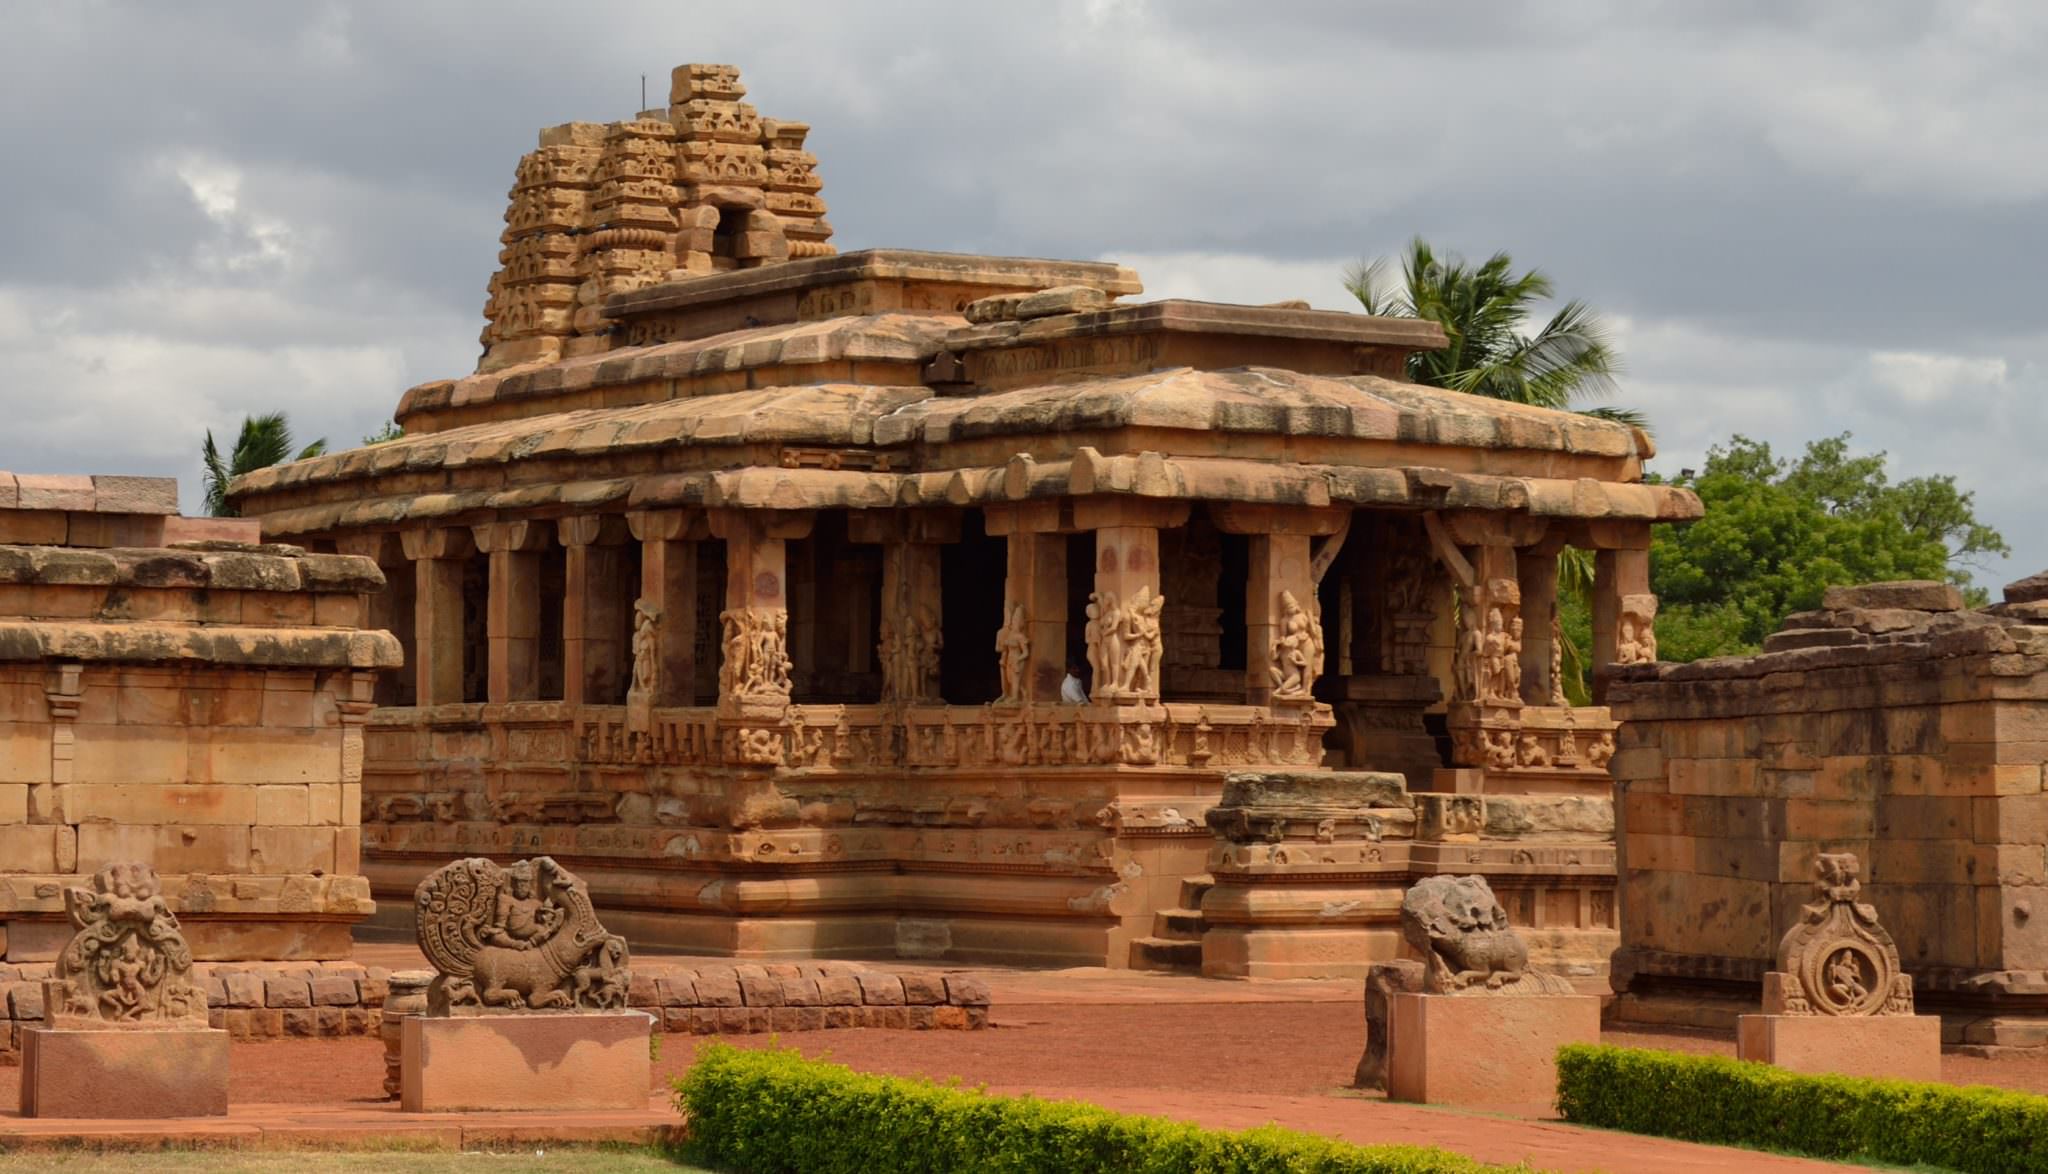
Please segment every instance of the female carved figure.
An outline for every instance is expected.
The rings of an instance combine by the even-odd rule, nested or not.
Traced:
[[[1297,699],[1308,698],[1323,654],[1323,640],[1320,625],[1312,614],[1302,607],[1290,591],[1283,590],[1280,597],[1281,619],[1275,643],[1271,672],[1275,698]]]
[[[998,654],[1002,689],[999,702],[1003,704],[1023,704],[1025,697],[1030,647],[1025,610],[1022,604],[1016,604],[1011,609],[1008,620],[999,631],[995,643],[995,650]]]
[[[659,665],[658,629],[660,618],[660,609],[642,598],[635,603],[635,627],[632,640],[633,662],[631,692],[650,696],[657,688]]]
[[[1090,594],[1086,611],[1087,621],[1085,632],[1087,655],[1097,693],[1112,691],[1119,687],[1122,675],[1122,649],[1117,633],[1122,624],[1122,612],[1114,592],[1096,592]]]

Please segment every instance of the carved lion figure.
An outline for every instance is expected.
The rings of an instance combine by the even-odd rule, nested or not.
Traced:
[[[1404,938],[1425,956],[1424,990],[1430,993],[1449,994],[1471,990],[1521,994],[1572,993],[1568,979],[1529,971],[1527,947],[1509,925],[1509,918],[1483,876],[1435,876],[1418,881],[1404,896],[1401,913]]]

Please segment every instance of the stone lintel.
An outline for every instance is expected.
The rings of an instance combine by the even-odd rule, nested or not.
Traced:
[[[1254,504],[1237,502],[1212,503],[1209,511],[1211,519],[1219,530],[1225,533],[1245,535],[1281,535],[1325,537],[1336,533],[1348,523],[1351,512],[1349,507],[1320,507]]]

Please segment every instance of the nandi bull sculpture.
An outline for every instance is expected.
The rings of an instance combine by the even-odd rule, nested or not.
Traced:
[[[484,858],[460,859],[431,874],[416,890],[417,937],[420,949],[438,973],[428,988],[429,1014],[441,1015],[530,1010],[609,1010],[625,1008],[630,977],[626,942],[598,923],[586,885],[550,857],[538,857],[503,868]]]

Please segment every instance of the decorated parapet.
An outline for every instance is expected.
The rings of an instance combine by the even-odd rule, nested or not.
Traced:
[[[1784,935],[1778,948],[1776,969],[1764,975],[1764,1014],[1841,1016],[1914,1015],[1913,979],[1902,971],[1896,944],[1878,920],[1874,906],[1858,901],[1860,864],[1855,854],[1821,853],[1815,865],[1818,900],[1803,907],[1801,920]]]
[[[192,981],[192,955],[176,917],[162,897],[156,871],[141,863],[116,863],[93,875],[91,887],[75,886],[65,889],[66,906],[77,932],[58,957],[54,979],[45,984],[45,1019],[51,1028],[130,1029],[207,1027],[207,1003],[203,990]]]
[[[428,1013],[445,1016],[530,1011],[604,1011],[625,1009],[629,980],[627,944],[598,923],[585,883],[549,857],[537,857],[503,868],[485,858],[460,859],[431,874],[415,891],[418,947],[438,973],[428,988]]]
[[[1430,876],[1411,887],[1403,899],[1401,913],[1403,937],[1424,955],[1423,992],[1433,994],[1574,994],[1568,979],[1528,969],[1528,950],[1483,876]]]

